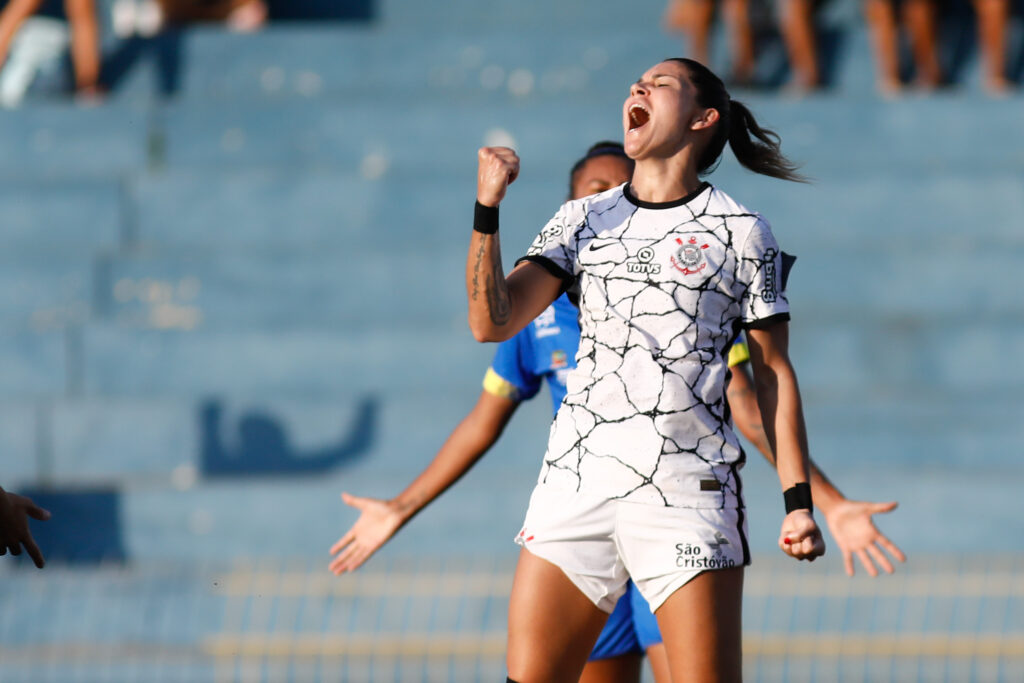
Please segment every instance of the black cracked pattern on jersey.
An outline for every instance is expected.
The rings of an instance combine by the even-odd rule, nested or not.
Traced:
[[[701,507],[709,507],[709,496],[718,496],[718,508],[741,499],[738,472],[746,458],[729,424],[729,414],[725,401],[726,353],[747,310],[747,319],[757,319],[756,311],[784,297],[776,278],[777,250],[769,248],[756,258],[742,254],[744,245],[734,241],[749,234],[749,228],[738,235],[731,225],[759,220],[753,213],[717,214],[710,210],[711,191],[669,211],[679,221],[654,235],[630,230],[642,211],[619,193],[588,205],[582,221],[565,226],[549,225],[531,246],[530,254],[548,253],[557,244],[563,264],[575,269],[581,302],[581,339],[577,365],[586,381],[583,390],[570,391],[556,421],[570,419],[575,438],[554,453],[549,448],[541,478],[544,482],[557,470],[575,479],[576,490],[587,489],[585,468],[589,459],[613,461],[622,470],[624,490],[611,498],[633,498],[638,492],[667,506],[678,506],[698,492],[670,490],[672,481],[657,481],[665,458],[696,458],[708,466],[695,480],[713,478],[719,483],[719,491],[701,493]],[[640,417],[652,424],[662,445],[653,462],[638,463],[634,453],[595,453],[594,431],[633,421]],[[628,375],[630,360],[641,349],[660,369],[661,384],[653,398]],[[619,416],[610,415],[594,394],[611,392],[623,397],[627,406]],[[704,434],[680,433],[677,419],[691,413]],[[670,264],[654,261],[654,252],[666,253],[667,239],[681,244]],[[680,327],[669,334],[658,330],[659,319],[679,317]],[[697,256],[683,256],[684,239],[695,236]],[[704,260],[700,270],[684,270],[683,258]],[[613,335],[608,326],[615,318],[625,328]],[[617,237],[601,236],[610,231],[618,233]],[[607,214],[614,218],[603,223],[600,219]]]

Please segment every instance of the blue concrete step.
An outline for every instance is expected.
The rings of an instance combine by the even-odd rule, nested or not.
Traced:
[[[69,364],[74,362],[75,340],[71,338],[59,327],[50,330],[45,327],[40,330],[6,330],[0,333],[0,355],[5,361],[5,370],[0,375],[0,398],[13,398],[29,403],[38,397],[62,396],[68,390],[74,376]]]
[[[105,269],[107,280],[96,285],[103,316],[126,325],[147,328],[259,331],[294,327],[325,331],[381,327],[405,330],[436,328],[456,329],[466,326],[465,246],[439,251],[428,248],[421,237],[391,251],[311,251],[267,253],[205,252],[127,256],[112,259]]]
[[[398,172],[474,172],[476,147],[487,142],[512,144],[521,154],[526,172],[531,168],[561,168],[595,140],[621,137],[621,107],[627,87],[613,84],[603,88],[591,103],[582,103],[558,96],[512,105],[500,102],[461,106],[417,100],[390,107],[368,99],[311,106],[301,102],[261,103],[183,103],[167,108],[163,122],[168,168],[235,168],[275,166],[297,171],[328,167],[355,172],[370,154],[387,160],[387,167]],[[885,177],[927,172],[982,173],[1012,173],[1024,159],[1024,148],[1017,144],[979,145],[963,133],[963,120],[971,120],[993,140],[1015,140],[1019,103],[1016,99],[977,102],[956,97],[888,102],[850,100],[822,95],[800,101],[758,95],[746,98],[761,123],[779,132],[785,153],[804,164],[805,171],[814,178],[842,178],[855,169]]]
[[[494,348],[474,342],[464,322],[457,326],[423,329],[417,327],[373,329],[357,326],[346,332],[296,328],[277,330],[222,332],[143,331],[102,324],[89,325],[85,330],[85,387],[90,396],[159,396],[219,394],[263,394],[287,397],[318,397],[334,395],[340,390],[356,394],[371,393],[386,384],[393,390],[478,386],[480,370],[488,364]]]
[[[125,190],[117,181],[93,180],[86,178],[42,178],[20,174],[16,177],[5,178],[0,184],[0,202],[4,207],[4,219],[0,224],[0,245],[5,253],[16,251],[37,252],[81,252],[116,248],[121,240],[126,201]]]
[[[140,171],[146,167],[150,127],[150,116],[146,107],[140,105],[111,103],[94,107],[79,106],[72,103],[31,103],[24,108],[4,112],[4,125],[0,130],[0,147],[5,151],[0,160],[0,175],[13,177],[34,176],[47,176],[64,179],[86,180],[93,178],[108,178],[121,174]]]
[[[94,265],[88,255],[76,254],[62,247],[56,253],[45,249],[34,249],[32,253],[19,253],[13,249],[0,256],[0,321],[9,329],[45,329],[84,320],[90,314]]]
[[[425,249],[464,252],[472,219],[472,204],[475,197],[475,172],[469,168],[451,172],[413,173],[385,167],[383,177],[367,177],[358,170],[311,170],[301,173],[276,168],[231,170],[176,170],[139,178],[134,190],[138,220],[138,239],[144,247],[163,254],[167,247],[199,248],[215,253],[306,250],[335,252],[342,256],[392,249],[405,252]],[[516,198],[501,210],[509,237],[506,249],[525,250],[534,235],[568,193],[568,167],[586,148],[581,146],[556,167],[532,169],[515,184]],[[373,154],[359,162],[375,164]],[[466,150],[472,163],[476,150]]]

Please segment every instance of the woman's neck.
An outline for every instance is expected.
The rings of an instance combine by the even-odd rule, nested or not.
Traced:
[[[651,158],[637,160],[630,184],[633,195],[641,201],[656,203],[671,202],[687,196],[697,190],[701,182],[694,164],[689,163],[689,159],[678,156],[666,159]]]

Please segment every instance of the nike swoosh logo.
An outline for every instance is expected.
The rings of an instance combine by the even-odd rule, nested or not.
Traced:
[[[614,242],[605,242],[598,245],[591,244],[589,248],[590,251],[597,251],[605,248],[611,246],[615,246],[620,243]]]

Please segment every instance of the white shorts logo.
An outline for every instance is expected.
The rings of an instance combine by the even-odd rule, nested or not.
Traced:
[[[709,553],[705,554],[705,548],[691,543],[680,543],[675,546],[677,553],[676,566],[681,568],[696,569],[722,569],[736,566],[736,561],[724,555],[723,547],[730,545],[728,540],[724,537],[720,531],[715,531],[715,541],[707,544]]]

